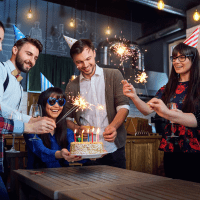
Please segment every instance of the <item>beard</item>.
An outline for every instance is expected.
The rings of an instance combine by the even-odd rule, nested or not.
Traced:
[[[82,71],[83,76],[84,74],[87,75],[89,75],[93,74],[96,68],[96,64],[91,64],[88,66],[92,68],[92,70],[88,72],[86,72]]]
[[[31,65],[31,68],[30,69],[26,69],[24,66],[24,62],[25,63],[21,58],[17,52],[15,63],[16,61],[16,65],[17,67],[21,72],[28,73],[32,67],[32,64],[29,62],[26,63]]]

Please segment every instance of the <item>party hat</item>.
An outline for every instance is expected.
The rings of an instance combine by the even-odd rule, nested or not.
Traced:
[[[22,32],[14,25],[13,25],[15,37],[16,41],[17,41],[23,38],[26,38]]]
[[[40,72],[41,82],[41,90],[42,92],[46,90],[51,87],[54,87],[48,79]]]
[[[68,44],[71,50],[72,45],[78,40],[65,36],[64,34],[63,36],[64,38]]]
[[[187,44],[188,46],[195,47],[196,49],[197,45],[199,36],[199,29],[200,27],[198,27],[190,36],[190,37],[186,39],[183,43]]]

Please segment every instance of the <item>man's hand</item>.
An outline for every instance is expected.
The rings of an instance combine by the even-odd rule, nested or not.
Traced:
[[[29,122],[27,123],[25,123],[24,129],[24,133],[30,133],[39,134],[48,133],[52,131],[56,128],[56,124],[54,120],[47,117],[38,117],[36,121],[35,119],[35,123],[34,120],[29,120]]]
[[[106,127],[103,133],[104,140],[110,142],[114,142],[114,141],[117,136],[117,132],[115,127],[114,126],[110,126],[110,125]]]

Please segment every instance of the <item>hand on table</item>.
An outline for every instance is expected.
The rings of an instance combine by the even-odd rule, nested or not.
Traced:
[[[69,162],[73,162],[76,161],[74,162],[82,160],[82,157],[78,156],[72,155],[71,154],[67,149],[63,148],[60,152],[61,158],[63,158]]]
[[[30,119],[28,123],[25,123],[24,130],[25,133],[29,133],[40,134],[48,133],[52,131],[56,128],[56,124],[55,121],[47,117],[39,117],[32,120],[32,118]]]
[[[109,125],[109,126],[106,127],[103,133],[104,140],[110,142],[114,142],[114,141],[117,136],[117,132],[115,127]]]

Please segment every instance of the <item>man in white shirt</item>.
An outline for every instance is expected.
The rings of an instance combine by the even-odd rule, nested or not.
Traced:
[[[70,51],[71,56],[78,69],[81,73],[78,77],[67,85],[66,90],[67,101],[66,106],[68,110],[72,107],[71,100],[72,96],[76,97],[80,93],[87,101],[93,105],[92,110],[86,109],[84,111],[72,112],[67,119],[68,128],[73,130],[78,129],[80,134],[84,129],[83,125],[90,125],[95,127],[99,127],[101,131],[99,135],[102,136],[105,150],[109,153],[102,158],[89,162],[89,164],[104,164],[122,168],[126,168],[125,149],[126,136],[127,134],[123,123],[128,114],[129,106],[129,100],[123,94],[121,81],[123,77],[119,70],[113,69],[104,69],[99,67],[95,62],[96,52],[94,51],[94,47],[91,41],[86,39],[80,39],[73,44]],[[103,105],[104,110],[97,109],[99,105]],[[73,123],[73,118],[76,120],[77,124]]]

